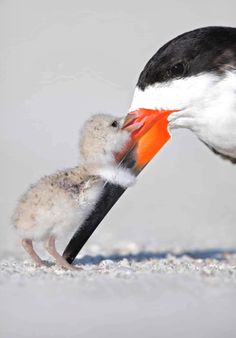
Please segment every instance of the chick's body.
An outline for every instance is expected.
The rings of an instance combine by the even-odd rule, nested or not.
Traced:
[[[103,183],[99,177],[89,175],[89,173],[84,166],[79,166],[72,169],[64,170],[43,178],[29,189],[23,196],[15,212],[13,220],[19,234],[22,238],[26,238],[34,240],[44,240],[50,233],[56,236],[60,236],[74,229],[80,223],[84,220],[94,206],[101,193],[102,189]]]
[[[57,172],[51,175],[43,177],[35,184],[30,187],[20,200],[13,216],[13,222],[19,235],[22,239],[22,245],[31,257],[38,265],[42,265],[42,261],[33,248],[33,240],[40,241],[44,241],[46,250],[56,259],[57,264],[67,269],[72,267],[65,260],[56,250],[55,245],[56,238],[80,226],[95,206],[103,190],[104,181],[108,180],[113,183],[118,184],[124,187],[128,187],[134,183],[134,176],[127,170],[123,168],[118,168],[115,159],[114,154],[122,149],[129,140],[130,133],[121,128],[123,123],[122,119],[116,119],[110,115],[98,114],[87,121],[81,133],[80,144],[80,150],[82,158],[81,165],[76,167]]]

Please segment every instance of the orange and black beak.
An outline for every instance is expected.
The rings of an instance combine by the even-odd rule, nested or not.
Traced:
[[[138,175],[141,171],[170,138],[170,135],[168,131],[168,124],[167,117],[174,111],[160,110],[154,110],[141,108],[133,112],[130,112],[127,116],[124,123],[123,128],[131,132],[131,141],[122,152],[116,155],[116,158],[119,163],[133,171],[134,175]],[[68,244],[63,254],[66,260],[71,264],[80,250],[112,207],[126,190],[120,186],[106,182],[104,186],[103,192],[93,211],[78,229]]]

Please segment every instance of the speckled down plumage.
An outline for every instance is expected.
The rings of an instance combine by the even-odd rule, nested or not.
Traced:
[[[103,190],[103,185],[106,180],[125,187],[132,185],[136,180],[130,171],[124,168],[118,167],[114,156],[116,152],[121,151],[124,146],[129,140],[130,134],[128,131],[122,129],[123,120],[109,115],[102,114],[98,114],[89,119],[81,132],[80,145],[82,160],[79,166],[60,171],[42,178],[35,184],[30,187],[20,200],[12,218],[15,227],[22,240],[23,247],[40,266],[42,263],[41,259],[36,254],[32,245],[32,240],[41,240],[45,241],[45,246],[49,253],[58,260],[60,260],[60,264],[67,268],[69,267],[67,262],[58,254],[55,248],[55,239],[60,236],[80,226],[95,206],[97,201]]]

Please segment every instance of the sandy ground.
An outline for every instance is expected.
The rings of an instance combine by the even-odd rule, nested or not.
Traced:
[[[236,254],[217,250],[213,250],[182,252],[157,252],[141,247],[134,243],[128,243],[113,250],[106,250],[99,246],[88,247],[88,254],[75,260],[75,264],[81,267],[81,271],[63,271],[54,266],[51,262],[47,261],[47,267],[37,268],[28,260],[5,256],[0,263],[0,297],[1,301],[0,314],[1,321],[0,330],[0,338],[41,337],[153,337],[235,337],[236,328],[235,317],[236,287]]]

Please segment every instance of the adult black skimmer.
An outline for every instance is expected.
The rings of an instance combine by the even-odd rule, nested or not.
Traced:
[[[138,171],[143,168],[168,139],[169,135],[166,130],[167,124],[170,131],[176,128],[187,128],[194,132],[209,148],[224,158],[236,164],[236,28],[226,27],[205,27],[185,33],[175,38],[160,48],[157,52],[148,62],[140,74],[125,126],[131,126],[138,121],[144,121],[144,127],[156,117],[158,122],[156,128],[151,128],[148,135],[137,153],[139,165]],[[102,220],[124,191],[122,187],[112,185],[108,182],[105,186],[103,195],[92,214],[88,218],[73,237],[64,252],[64,256],[68,262],[72,262],[82,247]],[[155,131],[161,131],[161,135],[156,137]]]
[[[138,80],[130,110],[135,111],[140,108],[153,109],[158,111],[175,110],[168,118],[170,130],[176,128],[187,128],[194,132],[198,137],[202,141],[216,153],[236,164],[236,28],[224,27],[205,27],[185,33],[175,38],[160,48],[157,52],[148,62],[141,73]],[[142,110],[140,115],[145,115]]]

